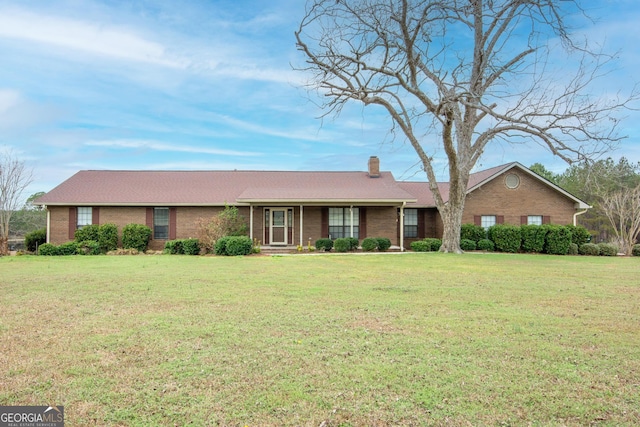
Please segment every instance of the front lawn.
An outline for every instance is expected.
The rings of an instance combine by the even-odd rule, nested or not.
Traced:
[[[219,257],[137,256],[10,257],[0,258],[0,405],[65,405],[66,426],[106,425],[131,426],[230,425],[234,426],[539,425],[638,425],[640,416],[640,258],[578,257],[489,254],[452,255],[428,253],[414,254]]]

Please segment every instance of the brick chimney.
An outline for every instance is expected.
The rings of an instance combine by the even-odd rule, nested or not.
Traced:
[[[373,178],[377,178],[380,177],[380,162],[378,157],[376,156],[372,156],[369,158],[368,165],[368,173],[369,177]]]

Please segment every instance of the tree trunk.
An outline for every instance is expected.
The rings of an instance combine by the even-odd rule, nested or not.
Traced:
[[[468,173],[463,173],[459,174],[452,174],[450,183],[449,194],[449,200],[444,206],[438,207],[444,226],[442,244],[440,251],[447,253],[463,253],[460,246],[460,233],[466,195],[466,191],[468,180]]]
[[[2,236],[1,238],[0,236],[0,256],[4,256],[9,254],[8,247],[8,240],[6,237]]]

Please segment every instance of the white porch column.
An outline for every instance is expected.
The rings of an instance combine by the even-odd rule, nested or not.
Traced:
[[[253,232],[254,216],[254,212],[253,205],[250,205],[250,238],[253,242],[254,237]]]
[[[404,209],[406,202],[403,202],[403,203],[400,208],[400,242],[401,252],[405,251],[404,250]]]
[[[300,208],[299,215],[299,222],[300,226],[299,233],[299,243],[302,248],[303,246],[303,220],[303,205],[300,205],[299,210]]]
[[[46,233],[46,243],[50,243],[51,225],[50,211],[46,205],[45,204],[44,208],[47,212],[46,225],[47,232]]]
[[[352,237],[354,236],[353,229],[353,206],[350,206],[350,237]]]

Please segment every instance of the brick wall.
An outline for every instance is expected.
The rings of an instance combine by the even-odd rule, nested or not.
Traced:
[[[474,223],[474,215],[503,215],[505,224],[520,225],[520,217],[524,215],[533,215],[550,216],[550,223],[563,225],[572,224],[575,211],[574,201],[563,195],[552,188],[527,174],[516,170],[510,170],[470,193],[467,197],[463,217],[463,223]],[[508,174],[516,174],[520,180],[519,186],[514,189],[507,188],[505,181]]]

